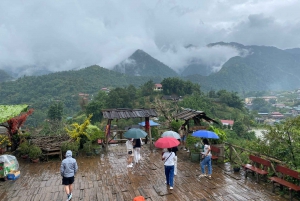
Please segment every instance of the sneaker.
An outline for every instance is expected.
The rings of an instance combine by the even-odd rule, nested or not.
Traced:
[[[187,150],[187,152],[190,152],[190,150]]]
[[[170,189],[171,190],[174,188],[171,186]]]
[[[206,177],[206,174],[201,174],[197,177],[201,178],[202,177]]]
[[[184,152],[185,151],[188,149],[184,148]]]
[[[133,165],[131,164],[129,165],[126,166],[128,167],[133,167]]]
[[[211,179],[212,178],[211,175],[208,175],[208,179]]]
[[[68,197],[68,200],[71,200],[72,198],[72,193],[70,193]]]
[[[133,166],[133,163],[128,164],[132,166]]]

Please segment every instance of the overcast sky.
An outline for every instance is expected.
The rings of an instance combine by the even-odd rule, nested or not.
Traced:
[[[80,0],[53,0],[49,1],[33,0],[0,0],[0,69],[8,68],[17,71],[30,73],[33,68],[44,68],[54,71],[76,69],[96,64],[106,68],[111,68],[129,56],[137,49],[141,49],[172,68],[177,70],[184,66],[191,59],[195,57],[210,62],[217,60],[225,62],[229,58],[238,54],[236,51],[225,48],[206,48],[206,44],[220,41],[241,43],[245,45],[260,45],[275,46],[282,49],[300,47],[300,1],[296,0],[90,0],[84,1]],[[183,47],[192,44],[198,47],[189,49]]]

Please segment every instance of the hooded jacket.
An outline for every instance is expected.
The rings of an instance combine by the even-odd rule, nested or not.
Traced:
[[[66,158],[62,161],[60,169],[61,176],[66,177],[71,177],[75,176],[76,173],[78,169],[78,166],[76,161],[73,157],[72,159],[72,153],[69,149],[66,153]]]

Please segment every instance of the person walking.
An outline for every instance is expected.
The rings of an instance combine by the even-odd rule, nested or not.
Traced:
[[[204,159],[200,162],[201,170],[202,174],[198,176],[201,177],[208,176],[209,179],[211,179],[212,170],[211,159],[211,149],[209,143],[207,139],[203,139],[204,148],[203,149],[204,151],[202,153],[202,159]],[[205,174],[205,168],[206,164],[208,168],[208,175]]]
[[[177,175],[177,155],[178,147],[174,147],[170,150],[175,153],[174,160],[174,176]]]
[[[72,184],[74,183],[74,179],[77,171],[78,171],[78,167],[76,159],[72,158],[72,151],[70,150],[69,149],[66,153],[66,158],[62,161],[60,169],[61,176],[63,177],[62,180],[62,184],[65,185],[65,191],[67,195],[68,199],[66,200],[68,201],[72,199],[72,191],[73,189]]]
[[[168,151],[163,153],[162,159],[164,162],[164,166],[165,170],[166,182],[164,182],[168,185],[170,185],[170,189],[173,189],[174,185],[174,181],[173,183],[174,177],[174,161],[175,153],[171,151],[173,150],[170,148],[169,148],[166,150]]]
[[[178,133],[180,134],[181,140],[181,147],[182,145],[181,150],[182,148],[186,151],[189,152],[189,150],[186,146],[187,131],[185,126],[183,125],[179,128]]]
[[[134,155],[134,162],[137,163],[138,163],[138,162],[140,159],[141,158],[140,153],[142,142],[141,144],[141,140],[140,138],[138,139],[134,139],[133,143]]]
[[[128,157],[127,161],[128,163],[127,167],[133,167],[133,162],[132,164],[134,154],[133,151],[133,139],[127,139],[126,144],[127,151]]]

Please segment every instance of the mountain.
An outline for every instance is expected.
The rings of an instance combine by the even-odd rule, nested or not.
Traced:
[[[185,69],[181,72],[181,76],[186,76],[190,75],[197,74],[201,75],[206,76],[210,75],[213,71],[213,69],[212,67],[205,64],[200,60],[194,59],[191,62],[190,60],[190,64],[183,68]]]
[[[217,45],[224,45],[233,47],[246,52],[248,53],[243,56],[238,56],[231,58],[223,65],[221,70],[206,77],[198,75],[194,75],[186,76],[185,79],[195,82],[200,84],[202,89],[207,90],[213,89],[216,90],[225,89],[229,91],[243,92],[244,91],[254,91],[277,90],[293,90],[300,87],[300,65],[299,48],[287,50],[282,50],[275,47],[261,46],[245,46],[235,43],[221,43],[210,44],[210,46]]]
[[[159,61],[155,59],[148,54],[142,50],[136,50],[130,57],[118,64],[113,68],[114,71],[122,73],[133,76],[157,76],[162,78],[173,77],[177,77],[178,75],[176,72],[166,65]]]
[[[0,69],[0,83],[3,82],[9,81],[13,79],[6,71]]]

